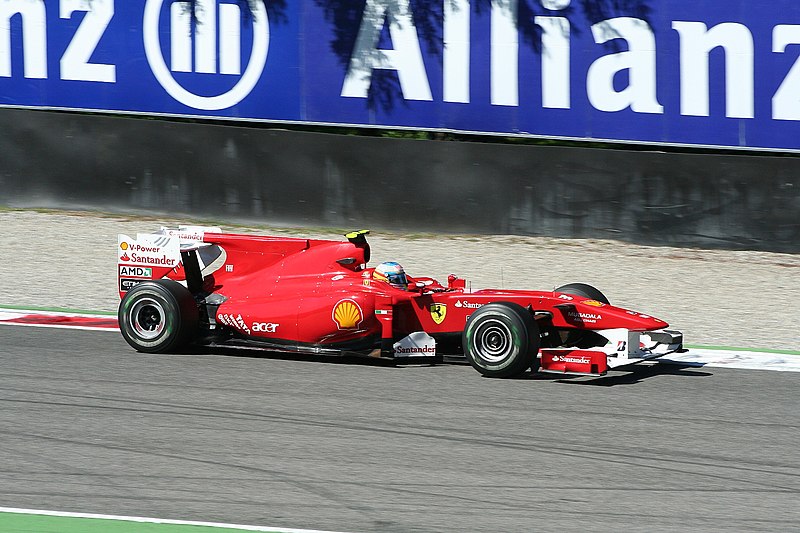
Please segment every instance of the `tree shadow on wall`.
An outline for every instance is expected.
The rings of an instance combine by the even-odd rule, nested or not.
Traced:
[[[268,16],[271,22],[281,24],[287,22],[286,9],[286,4],[287,0],[265,0],[264,2]],[[193,24],[201,24],[201,17],[203,10],[203,0],[180,0],[184,4],[184,11],[191,13],[191,19]],[[259,0],[235,0],[234,3],[238,5],[246,20],[254,18],[257,10],[256,6]],[[90,7],[95,0],[86,0]]]
[[[288,21],[286,13],[287,4],[287,0],[264,0],[268,17],[271,23],[283,24]],[[192,24],[197,25],[202,24],[203,4],[203,0],[182,0],[185,4],[184,11],[191,13]],[[257,4],[260,0],[236,0],[234,4],[238,5],[243,15],[243,20],[248,21],[257,18]]]
[[[345,71],[353,64],[356,70],[371,78],[367,101],[368,109],[391,112],[398,102],[407,105],[396,75],[385,73],[375,75],[369,66],[384,60],[379,51],[374,51],[372,56],[352,57],[356,48],[357,40],[368,34],[379,34],[391,24],[400,24],[404,13],[404,7],[408,6],[420,41],[433,56],[440,59],[443,55],[443,25],[445,6],[454,11],[462,8],[462,3],[455,0],[381,0],[385,10],[366,11],[367,0],[313,0],[323,11],[326,20],[332,25],[334,34],[330,46]],[[648,4],[653,0],[580,0],[561,10],[556,11],[544,9],[542,0],[494,0],[500,8],[516,9],[521,44],[530,47],[536,54],[541,54],[541,27],[534,22],[537,16],[563,17],[570,21],[569,28],[564,28],[565,33],[580,35],[582,24],[592,25],[598,22],[619,17],[634,17],[650,24],[652,9]],[[469,9],[478,16],[490,16],[493,0],[471,0]],[[617,41],[613,41],[608,45],[617,51],[623,46]],[[614,34],[606,36],[607,40],[615,39]]]

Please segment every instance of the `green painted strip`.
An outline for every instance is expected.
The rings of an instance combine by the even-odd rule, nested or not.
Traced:
[[[177,524],[166,524],[135,522],[130,521],[65,517],[0,513],[0,531],[7,533],[211,533],[234,532],[241,533],[241,529],[237,529]]]
[[[800,351],[793,350],[777,349],[755,348],[730,347],[724,346],[693,345],[685,345],[686,348],[716,350],[727,351],[740,351],[760,353],[771,353],[785,355],[800,355]]]
[[[336,533],[328,531],[288,528],[281,528],[206,522],[200,522],[104,515],[99,515],[5,508],[0,508],[0,532],[5,533],[227,533],[239,533],[246,531],[265,533]]]
[[[8,305],[0,304],[0,309],[5,309],[19,311],[29,311],[52,312],[83,314],[85,314],[116,316],[117,313],[112,311],[84,310],[67,308],[51,307],[24,306],[14,305]]]

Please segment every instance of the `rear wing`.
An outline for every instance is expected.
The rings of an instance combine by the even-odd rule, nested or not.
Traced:
[[[217,227],[189,226],[180,226],[176,228],[162,227],[158,232],[146,234],[137,234],[135,238],[122,234],[118,234],[118,285],[120,297],[137,284],[143,281],[168,277],[177,281],[184,281],[186,277],[183,266],[191,252],[207,246],[203,241],[205,232],[221,233],[221,229]],[[212,264],[224,264],[223,252],[215,253],[209,249],[210,254],[191,254],[196,256],[206,255],[212,259],[207,265],[200,259],[196,260],[198,271],[207,270]]]

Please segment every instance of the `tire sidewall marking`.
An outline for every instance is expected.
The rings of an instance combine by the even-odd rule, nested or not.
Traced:
[[[519,355],[523,348],[523,339],[515,320],[504,312],[493,310],[488,310],[471,321],[467,328],[466,336],[468,343],[467,349],[473,361],[484,369],[496,371],[502,370],[512,364]],[[510,341],[511,345],[510,351],[501,361],[494,363],[488,361],[481,356],[478,350],[473,349],[474,344],[473,337],[478,328],[484,320],[493,319],[500,322],[506,326],[511,335]]]
[[[178,308],[174,301],[170,292],[165,290],[169,296],[154,288],[144,286],[139,289],[132,289],[133,294],[129,297],[126,296],[123,306],[123,319],[120,324],[127,336],[143,347],[150,348],[159,346],[165,342],[173,335],[174,329],[174,322],[171,318]],[[164,328],[160,335],[153,339],[149,340],[141,338],[133,329],[130,323],[131,320],[130,311],[140,297],[148,297],[148,296],[160,302],[165,310],[165,316],[161,318],[164,323]]]

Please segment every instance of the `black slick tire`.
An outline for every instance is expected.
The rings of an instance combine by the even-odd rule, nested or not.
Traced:
[[[532,366],[538,365],[537,357],[540,339],[538,327],[530,312],[518,304],[509,302],[497,302],[484,305],[472,314],[468,320],[462,335],[462,341],[465,357],[478,372],[487,377],[504,378],[519,376]]]
[[[556,288],[554,292],[567,294],[601,302],[610,305],[608,298],[598,289],[591,285],[583,283],[571,283]],[[581,345],[582,342],[587,339],[587,332],[580,330],[574,329],[572,330],[564,330],[560,333],[561,343],[564,346],[574,346]]]
[[[130,346],[141,352],[152,353],[166,353],[178,351],[191,341],[198,329],[199,313],[197,305],[191,293],[183,285],[171,280],[156,280],[139,283],[129,290],[121,302],[118,313],[118,320],[121,333]]]
[[[571,284],[564,285],[555,289],[555,292],[569,294],[571,295],[584,297],[588,299],[595,300],[606,304],[610,304],[608,298],[598,289],[590,285],[583,283],[569,283]]]

